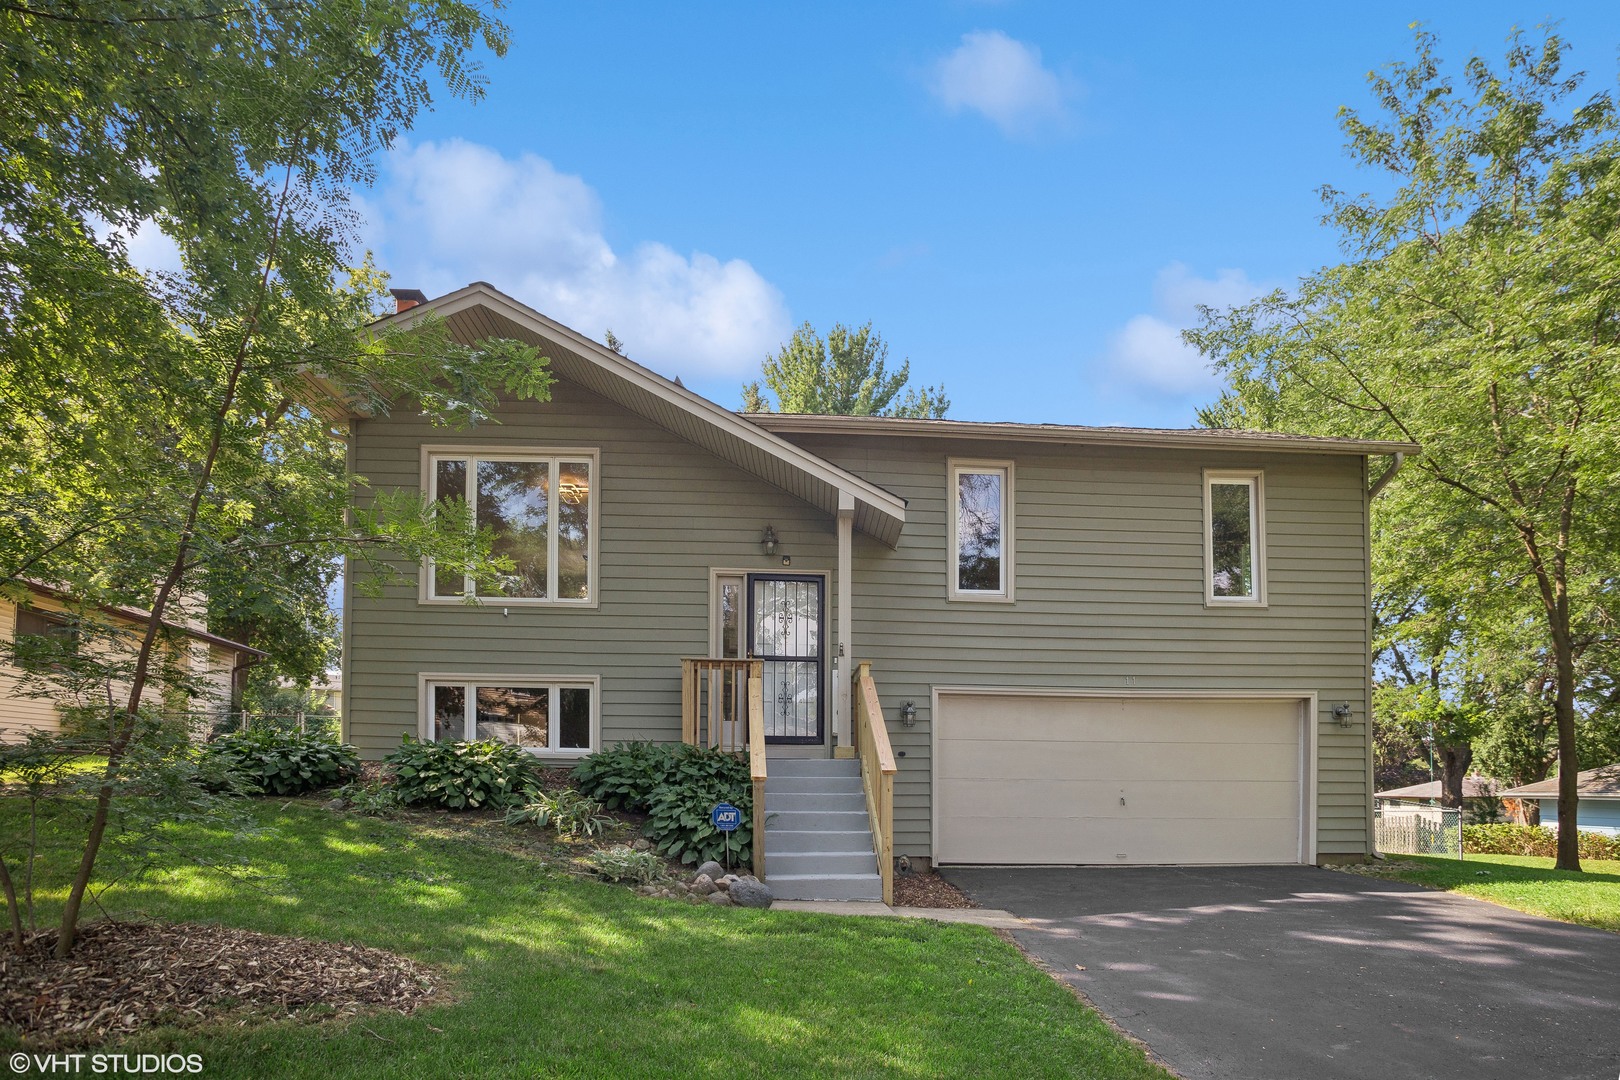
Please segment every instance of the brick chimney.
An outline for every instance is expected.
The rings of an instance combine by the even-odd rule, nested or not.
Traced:
[[[389,290],[395,301],[395,314],[406,311],[418,305],[426,302],[427,297],[421,290],[411,289],[394,288]]]

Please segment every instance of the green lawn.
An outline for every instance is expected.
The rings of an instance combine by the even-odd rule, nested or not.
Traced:
[[[149,1032],[119,1047],[129,1052],[199,1052],[209,1077],[626,1077],[873,1076],[1168,1077],[1075,998],[987,929],[929,922],[725,909],[638,898],[625,889],[572,878],[523,853],[467,841],[465,828],[447,830],[334,814],[308,804],[266,800],[254,812],[274,832],[246,840],[256,865],[269,875],[253,885],[188,866],[172,864],[103,900],[118,914],[208,922],[389,948],[433,965],[448,979],[451,1002],[404,1016],[377,1013],[349,1022],[224,1025]],[[191,836],[204,856],[224,838]],[[0,1050],[10,1051],[17,1037],[0,1029]]]
[[[1583,860],[1581,873],[1554,870],[1552,858],[1526,856],[1469,854],[1462,860],[1428,856],[1391,856],[1381,869],[1384,876],[1459,893],[1549,918],[1620,932],[1620,860]]]

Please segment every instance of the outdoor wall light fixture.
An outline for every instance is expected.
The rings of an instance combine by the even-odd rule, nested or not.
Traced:
[[[767,525],[764,529],[761,539],[763,551],[766,556],[772,556],[776,554],[778,543],[778,536],[772,525]]]
[[[900,710],[900,718],[903,725],[908,728],[912,727],[916,724],[917,710],[914,701],[907,700],[902,703]]]
[[[1347,728],[1350,726],[1350,722],[1352,711],[1349,705],[1341,702],[1333,707],[1332,714],[1340,726]]]

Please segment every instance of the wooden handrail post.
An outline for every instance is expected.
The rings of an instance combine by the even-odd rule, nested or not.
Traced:
[[[765,810],[765,788],[767,776],[767,761],[763,717],[763,660],[752,660],[748,670],[747,733],[753,794],[753,871],[755,877],[764,880],[766,875]]]
[[[878,863],[884,904],[893,904],[893,782],[897,769],[869,662],[862,662],[857,665],[853,691],[855,723],[851,733],[859,733],[855,743],[861,766],[861,777],[873,830],[874,850]]]
[[[697,741],[696,677],[697,661],[690,659],[682,659],[682,741],[688,745],[695,745]]]

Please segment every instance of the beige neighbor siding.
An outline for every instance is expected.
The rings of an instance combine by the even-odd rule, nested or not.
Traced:
[[[836,525],[830,516],[578,386],[559,382],[549,403],[513,403],[499,411],[500,423],[457,432],[434,428],[401,407],[393,417],[355,421],[352,468],[378,488],[419,489],[422,444],[484,445],[513,448],[597,448],[600,475],[592,479],[600,532],[595,607],[419,604],[415,566],[401,566],[410,579],[371,599],[351,588],[344,690],[346,735],[369,758],[381,758],[418,730],[419,673],[493,673],[600,676],[601,745],[635,739],[680,739],[680,657],[709,655],[710,568],[830,574],[836,567]],[[765,558],[759,540],[766,523],[774,526],[781,539],[777,557]],[[830,581],[826,617],[834,625]]]
[[[870,660],[896,750],[904,753],[895,790],[897,854],[930,855],[930,693],[934,686],[1313,691],[1318,695],[1317,808],[1319,854],[1368,853],[1368,640],[1364,459],[1354,456],[1051,448],[1023,443],[796,436],[792,440],[907,499],[907,523],[895,552],[856,536],[852,651],[855,660]],[[947,457],[1014,460],[1015,603],[947,601]],[[1264,470],[1268,575],[1267,608],[1203,605],[1202,472],[1207,468]],[[915,728],[898,724],[899,705],[909,698],[919,709]],[[1330,714],[1339,701],[1352,707],[1351,727],[1342,729]]]
[[[54,732],[60,729],[60,715],[54,703],[47,699],[19,695],[19,670],[8,665],[0,665],[0,741],[18,740],[29,731],[36,730]],[[0,600],[0,639],[11,644],[15,639],[17,605],[9,601]],[[37,600],[35,605],[44,610],[60,610],[60,605],[50,601]]]
[[[189,699],[167,691],[159,678],[154,677],[143,695],[143,702],[175,712],[209,713],[229,708],[233,670],[239,654],[236,650],[171,631],[169,638],[172,648],[184,649],[186,667],[197,677],[196,694]],[[0,741],[15,740],[33,730],[53,732],[61,729],[61,712],[53,699],[20,695],[17,669],[0,664]],[[0,599],[0,639],[9,643],[15,641],[16,604]],[[128,632],[127,646],[133,650],[145,625],[125,618],[112,618],[112,623]],[[49,596],[34,595],[29,605],[43,612],[64,612],[65,604]],[[121,702],[128,691],[127,684],[114,684],[114,697]],[[98,695],[93,704],[102,704],[104,699]]]

